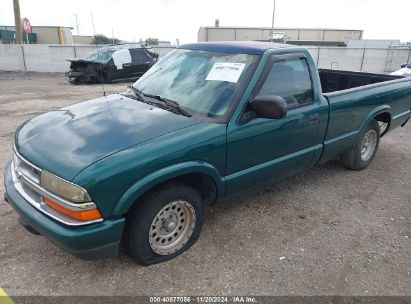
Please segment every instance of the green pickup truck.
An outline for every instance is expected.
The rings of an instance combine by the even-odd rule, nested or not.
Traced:
[[[389,131],[406,124],[410,117],[411,101],[411,79],[398,76],[329,70],[317,70],[316,65],[307,49],[288,45],[259,42],[220,42],[182,45],[165,56],[123,93],[97,98],[43,114],[24,123],[17,129],[14,139],[14,156],[5,169],[5,198],[20,215],[20,223],[33,233],[42,234],[64,250],[86,259],[116,256],[122,247],[140,264],[147,265],[168,260],[179,255],[195,243],[202,226],[205,203],[214,203],[236,193],[277,181],[336,157],[350,170],[365,169],[375,157],[381,137]]]

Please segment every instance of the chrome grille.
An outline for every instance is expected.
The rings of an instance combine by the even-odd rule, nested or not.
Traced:
[[[41,169],[38,168],[32,165],[23,159],[18,155],[14,153],[14,159],[13,157],[14,165],[14,166],[16,170],[19,175],[21,174],[28,178],[37,184],[40,184],[40,179]]]

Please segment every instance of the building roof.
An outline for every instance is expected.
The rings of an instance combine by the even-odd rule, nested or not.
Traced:
[[[293,47],[293,45],[268,42],[250,41],[222,41],[218,42],[206,42],[187,44],[182,45],[177,48],[184,49],[199,50],[220,52],[233,53],[241,53],[245,54],[258,55],[264,53],[267,49],[282,48]]]

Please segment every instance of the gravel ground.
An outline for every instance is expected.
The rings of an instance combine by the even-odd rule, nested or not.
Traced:
[[[226,295],[238,294],[269,295],[411,295],[411,244],[411,204],[411,125],[383,137],[377,157],[369,168],[360,172],[346,171],[335,161],[322,165],[279,184],[236,197],[208,210],[203,231],[198,242],[186,253],[171,261],[147,267],[138,266],[126,255],[110,259],[95,261],[84,261],[66,254],[43,237],[32,235],[18,224],[18,216],[8,204],[0,200],[0,285],[11,295]],[[63,74],[15,73],[0,72],[0,177],[2,181],[4,167],[12,155],[12,137],[17,126],[30,117],[60,107],[101,95],[102,85],[69,86]],[[127,83],[109,85],[105,87],[108,94],[124,90]],[[0,192],[4,192],[4,185],[0,183]]]

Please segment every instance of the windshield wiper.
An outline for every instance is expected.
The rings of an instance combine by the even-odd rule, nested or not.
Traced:
[[[133,86],[129,86],[128,88],[132,90],[135,95],[136,95],[137,99],[138,100],[142,102],[146,102],[143,97],[143,93],[138,89]]]
[[[192,114],[190,113],[186,110],[181,107],[177,101],[174,101],[163,97],[159,95],[155,95],[146,93],[142,93],[144,96],[156,99],[163,102],[169,108],[180,114],[191,118]]]

